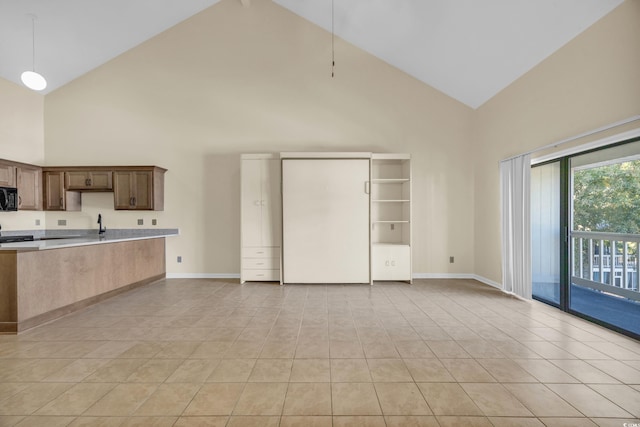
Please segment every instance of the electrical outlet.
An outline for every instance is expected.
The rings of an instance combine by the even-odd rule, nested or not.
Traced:
[[[152,219],[152,225],[155,225],[153,226],[157,225],[157,219]]]
[[[177,263],[181,263],[182,261],[182,256],[177,256]]]
[[[35,225],[38,226],[40,225],[40,219],[36,219],[35,221]]]
[[[138,219],[137,222],[138,225],[142,225],[144,224],[144,220],[142,219]]]
[[[450,263],[454,263],[454,256],[450,256],[449,261]]]
[[[67,221],[63,219],[59,219],[57,222],[58,226],[65,226],[67,225]]]

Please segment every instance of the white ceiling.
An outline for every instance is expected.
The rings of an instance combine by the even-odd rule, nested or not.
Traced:
[[[478,107],[620,4],[624,0],[333,0],[334,33],[340,37],[473,108]],[[48,93],[215,3],[221,0],[0,0],[0,77],[20,84],[20,73],[32,68],[31,23],[30,13],[36,15],[35,39],[36,45],[35,69],[46,77],[49,85],[43,93]],[[331,32],[332,0],[272,0],[295,13]],[[224,0],[237,2],[239,8],[251,0]],[[338,73],[340,57],[336,56],[336,69]]]

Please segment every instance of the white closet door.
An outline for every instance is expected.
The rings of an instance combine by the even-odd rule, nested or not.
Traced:
[[[280,173],[280,159],[269,159],[262,162],[262,193],[263,197],[262,210],[262,219],[263,223],[262,230],[262,241],[264,246],[280,246],[281,238],[281,220]]]
[[[283,267],[285,283],[369,283],[369,196],[365,191],[365,184],[369,179],[369,159],[284,159],[282,163],[283,187],[282,191],[283,215]]]
[[[262,246],[262,196],[261,185],[262,179],[261,166],[262,160],[256,159],[243,159],[241,166],[241,212],[242,234],[242,247],[257,247]]]

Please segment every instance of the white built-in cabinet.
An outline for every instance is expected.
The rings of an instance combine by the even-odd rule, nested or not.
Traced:
[[[241,155],[241,230],[242,242],[241,281],[279,281],[284,284],[307,283],[372,283],[376,281],[412,281],[411,159],[409,154],[377,153],[281,153]]]
[[[250,281],[280,281],[281,210],[280,183],[280,156],[268,154],[247,154],[241,156],[241,237],[242,243],[241,252],[241,282]]]
[[[411,254],[411,162],[409,154],[385,154],[373,153],[371,159],[371,267],[373,280],[412,281]]]

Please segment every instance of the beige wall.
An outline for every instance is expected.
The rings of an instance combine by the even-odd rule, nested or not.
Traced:
[[[640,0],[628,0],[478,109],[474,115],[473,149],[475,166],[474,180],[475,192],[475,249],[474,254],[476,275],[501,283],[499,189],[499,160],[561,140],[640,113]]]
[[[47,213],[50,228],[57,218],[67,218],[69,228],[94,227],[98,211],[103,214],[107,227],[136,228],[136,219],[158,219],[160,227],[180,227],[181,236],[167,239],[167,272],[174,273],[238,274],[239,270],[239,159],[240,153],[292,151],[352,151],[407,152],[413,155],[414,187],[414,272],[419,273],[473,273],[473,171],[470,150],[472,115],[471,109],[341,40],[336,40],[335,78],[331,78],[331,35],[268,0],[254,0],[248,9],[235,0],[225,0],[48,95],[45,100],[46,164],[155,164],[167,168],[165,212],[113,212],[111,194],[83,195],[83,213]],[[456,264],[448,264],[449,255],[456,256]],[[183,256],[183,264],[176,264],[176,255]]]
[[[111,193],[83,195],[83,213],[46,213],[47,226],[54,229],[57,218],[67,219],[69,228],[94,227],[98,211],[110,228],[136,228],[136,219],[158,220],[158,227],[180,227],[181,236],[167,240],[167,272],[225,274],[239,272],[239,153],[251,152],[308,151],[410,152],[414,160],[414,273],[474,273],[491,281],[500,282],[499,206],[498,163],[502,159],[640,112],[640,50],[636,47],[640,36],[640,1],[629,0],[475,111],[337,38],[335,79],[330,77],[331,35],[267,0],[254,0],[248,9],[233,0],[225,0],[46,96],[44,104],[45,145],[42,141],[42,96],[0,79],[0,96],[22,107],[16,109],[0,104],[1,157],[37,163],[44,158],[49,165],[156,164],[167,168],[165,212],[114,212]],[[0,223],[8,229],[31,228],[35,213],[3,214]],[[450,255],[456,256],[456,264],[447,263]],[[175,262],[177,255],[184,257],[182,265]]]
[[[0,78],[0,158],[27,163],[41,164],[44,160],[44,145],[43,114],[44,96],[21,86]],[[45,227],[45,216],[43,212],[3,212],[0,216],[0,224],[4,230],[37,229]],[[40,219],[40,226],[35,225],[35,219]]]

